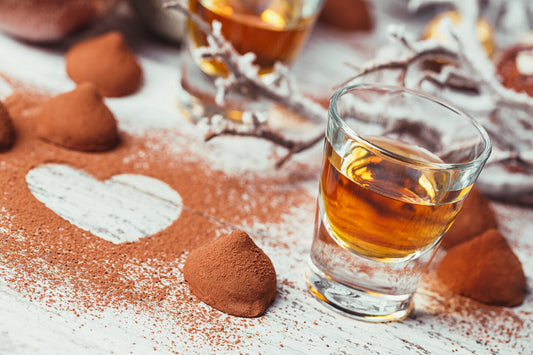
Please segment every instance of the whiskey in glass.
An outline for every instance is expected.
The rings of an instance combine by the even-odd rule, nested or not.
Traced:
[[[359,319],[376,322],[404,319],[412,309],[412,298],[422,275],[433,256],[442,237],[451,225],[463,202],[482,169],[491,151],[490,139],[484,129],[467,115],[454,107],[433,97],[403,88],[376,84],[368,84],[343,88],[333,95],[330,104],[322,171],[320,179],[316,221],[307,279],[310,290],[322,301]]]

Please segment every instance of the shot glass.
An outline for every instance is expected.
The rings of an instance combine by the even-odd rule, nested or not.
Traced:
[[[451,225],[463,202],[476,180],[491,152],[490,139],[484,128],[462,111],[434,97],[400,87],[377,84],[364,84],[342,88],[332,96],[330,102],[322,171],[320,179],[314,235],[306,278],[311,292],[330,306],[358,319],[374,322],[401,320],[408,316],[413,307],[412,299],[422,276],[435,253],[442,237]]]
[[[289,66],[295,60],[307,39],[316,21],[323,4],[324,0],[189,0],[189,9],[210,24],[214,19],[222,24],[221,31],[224,36],[240,54],[251,52],[256,56],[255,64],[259,66],[259,73],[263,79],[267,80],[269,74],[273,72],[275,63],[280,62]],[[228,76],[228,70],[221,60],[203,58],[195,56],[196,63],[205,73],[215,76]],[[194,23],[190,22],[189,31],[189,44],[192,49],[208,45],[206,35]]]
[[[225,39],[241,54],[253,53],[255,57],[253,64],[257,66],[259,79],[266,84],[272,83],[275,78],[275,63],[281,63],[287,66],[291,66],[303,48],[317,20],[325,0],[188,0],[189,10],[207,23],[219,22],[221,26],[220,30]],[[195,122],[205,117],[219,115],[239,123],[246,123],[244,112],[252,112],[264,119],[268,118],[271,102],[248,90],[234,91],[226,96],[223,104],[217,101],[217,87],[214,83],[217,78],[226,77],[231,74],[224,61],[218,58],[206,57],[199,53],[198,48],[208,46],[208,39],[200,27],[191,20],[188,23],[188,45],[192,56],[185,61],[191,61],[193,65],[188,65],[181,71],[179,104],[186,117]]]

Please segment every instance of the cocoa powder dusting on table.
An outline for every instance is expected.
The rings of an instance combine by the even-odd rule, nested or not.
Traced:
[[[499,353],[499,344],[511,344],[512,348],[520,338],[529,338],[533,332],[533,323],[524,320],[533,317],[531,312],[502,307],[483,304],[472,299],[460,296],[445,285],[439,278],[436,269],[428,272],[423,279],[423,288],[417,292],[425,297],[427,304],[426,309],[422,311],[416,309],[412,317],[416,321],[424,323],[429,319],[446,327],[450,333],[461,334],[465,339],[469,339],[479,344],[483,344],[488,349],[494,353]]]
[[[235,176],[212,168],[197,148],[201,142],[170,129],[145,131],[138,135],[120,131],[121,143],[112,150],[95,153],[66,149],[39,139],[35,130],[35,121],[42,104],[49,99],[49,94],[19,86],[4,102],[17,133],[15,146],[0,155],[0,278],[28,299],[50,307],[80,314],[91,312],[96,318],[101,311],[131,309],[151,316],[154,324],[153,331],[158,332],[158,323],[168,318],[182,337],[171,342],[188,343],[200,336],[207,343],[230,350],[240,346],[254,333],[252,327],[262,319],[244,319],[227,316],[201,302],[190,293],[182,273],[184,262],[189,252],[229,231],[239,228],[249,230],[265,225],[286,222],[283,218],[293,207],[314,206],[314,198],[294,183],[317,173],[306,171],[295,162],[293,172],[268,176],[250,173]],[[65,164],[84,171],[102,181],[115,175],[127,173],[146,175],[164,181],[182,196],[184,207],[180,217],[166,229],[135,242],[115,244],[99,238],[67,222],[38,201],[27,188],[25,177],[30,169],[49,162]],[[450,326],[450,331],[463,332],[464,336],[497,348],[499,342],[512,342],[527,333],[530,326],[520,319],[530,317],[515,310],[483,305],[449,291],[433,272],[426,277],[433,293],[438,294],[429,305],[432,319],[437,319]],[[293,248],[290,239],[277,241],[263,236],[261,242],[280,248]],[[167,140],[180,145],[177,151],[164,149]],[[280,280],[281,288],[291,288],[286,280]],[[303,238],[297,233],[292,238]],[[414,317],[424,317],[416,312]],[[278,297],[286,299],[282,292]]]
[[[0,155],[0,259],[3,266],[0,270],[0,277],[29,299],[54,307],[62,307],[77,313],[127,307],[132,305],[149,313],[155,309],[161,310],[192,337],[199,332],[209,334],[207,342],[232,348],[240,339],[227,335],[233,330],[248,324],[246,320],[221,317],[219,312],[202,304],[190,294],[181,276],[182,262],[187,252],[233,228],[233,224],[252,229],[253,223],[278,223],[291,207],[310,199],[301,189],[278,189],[288,183],[286,176],[276,179],[253,176],[229,176],[219,171],[215,172],[193,152],[195,140],[181,135],[184,154],[168,154],[160,149],[152,149],[149,138],[120,132],[122,143],[110,151],[94,153],[71,150],[40,140],[35,131],[35,120],[43,103],[49,99],[48,95],[20,87],[4,101],[17,132],[17,144],[10,150]],[[25,177],[29,170],[42,164],[51,162],[65,164],[84,171],[98,179],[105,180],[115,175],[129,173],[145,175],[161,180],[177,191],[183,199],[184,208],[179,218],[166,229],[135,242],[113,244],[75,226],[58,216],[35,198],[27,187]],[[247,186],[248,200],[241,199],[242,189]],[[166,134],[168,131],[153,132],[155,137]],[[190,311],[191,307],[202,311]]]

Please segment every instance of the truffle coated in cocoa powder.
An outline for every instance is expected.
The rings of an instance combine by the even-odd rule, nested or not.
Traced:
[[[522,304],[526,287],[526,278],[520,262],[505,239],[497,229],[490,229],[481,235],[449,250],[438,267],[438,275],[452,291],[486,304],[504,306],[516,306]]]
[[[473,238],[487,230],[498,226],[496,218],[487,198],[474,186],[467,197],[453,224],[443,238],[442,243],[443,248],[448,249]]]
[[[70,48],[66,54],[66,70],[69,77],[77,83],[90,82],[95,85],[102,96],[109,97],[119,97],[128,95],[133,93],[141,86],[142,80],[142,69],[135,56],[128,46],[121,32],[113,31],[98,37],[92,38],[79,43]]]
[[[268,257],[253,241],[244,231],[236,230],[229,234],[207,243],[192,251],[187,258],[184,268],[184,278],[188,282],[191,292],[203,302],[225,313],[242,317],[256,317],[262,315],[275,298],[276,294],[276,273],[271,261]]]
[[[15,141],[16,136],[14,128],[8,111],[4,105],[0,101],[0,152],[5,151],[11,148]]]
[[[529,45],[519,44],[510,47],[504,50],[497,64],[497,72],[503,85],[508,88],[518,92],[523,92],[533,97],[533,75],[525,75],[519,71],[517,64],[517,58],[521,51],[533,51],[533,46]]]
[[[371,12],[371,8],[367,0],[327,0],[320,14],[320,21],[332,26],[345,30],[355,30],[368,31],[373,28],[373,17]]]
[[[37,134],[42,139],[70,149],[85,151],[102,151],[111,149],[117,145],[119,139],[116,119],[113,114],[104,103],[95,86],[89,83],[83,83],[70,92],[61,94],[50,99],[42,105],[35,123]]]

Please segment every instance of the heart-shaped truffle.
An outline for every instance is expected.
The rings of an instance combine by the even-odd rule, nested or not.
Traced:
[[[85,83],[78,86],[72,91],[61,94],[50,99],[42,105],[36,124],[37,133],[41,139],[69,148],[82,151],[100,151],[112,149],[118,142],[118,132],[116,119],[113,114],[104,103],[95,86],[89,83]]]
[[[4,105],[0,101],[0,152],[7,150],[12,146],[15,140],[15,131],[11,119],[7,110]]]
[[[253,241],[244,231],[236,230],[229,234],[207,243],[192,251],[187,258],[184,268],[184,276],[192,293],[205,303],[223,312],[240,317],[256,317],[262,315],[275,298],[276,294],[276,274],[272,262],[268,257]]]
[[[486,197],[474,186],[470,192],[465,201],[453,224],[443,238],[442,243],[443,248],[448,249],[471,239],[481,234],[489,229],[497,228],[497,221],[494,213]]]
[[[490,229],[481,235],[449,250],[439,266],[438,275],[452,291],[487,304],[505,306],[515,306],[522,303],[526,286],[526,278],[520,262],[505,239],[497,229]]]

